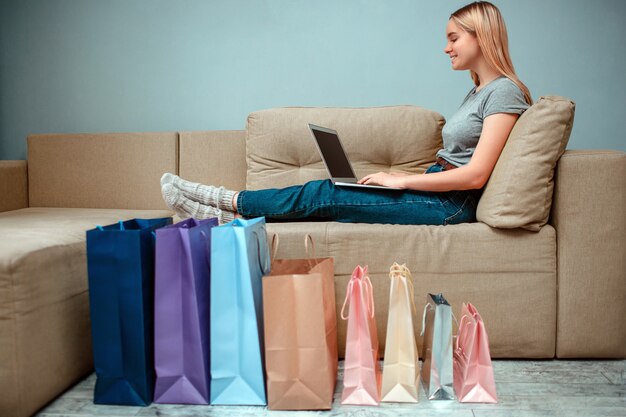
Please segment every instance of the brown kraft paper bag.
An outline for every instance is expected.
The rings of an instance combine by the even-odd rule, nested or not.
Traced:
[[[336,311],[334,283],[334,263],[332,258],[317,258],[313,257],[306,259],[275,259],[278,243],[277,234],[273,240],[273,256],[270,275],[263,276],[263,298],[266,370],[267,374],[268,408],[272,410],[311,410],[331,408],[336,381],[338,359]],[[308,256],[308,241],[313,239],[306,234],[305,247]]]

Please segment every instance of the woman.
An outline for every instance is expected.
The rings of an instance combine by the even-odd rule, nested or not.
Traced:
[[[466,96],[457,112],[447,121],[442,131],[444,148],[437,152],[437,162],[428,168],[425,175],[392,174],[380,172],[363,177],[359,182],[401,188],[406,191],[393,191],[335,187],[330,180],[312,181],[305,184],[286,188],[238,192],[186,181],[172,174],[165,174],[161,180],[163,198],[182,217],[218,217],[222,223],[239,216],[248,217],[264,216],[268,219],[322,219],[346,222],[443,225],[475,221],[476,210],[480,196],[510,133],[517,119],[532,103],[529,90],[516,76],[509,54],[506,26],[498,9],[489,2],[481,1],[466,6],[451,14],[446,30],[447,42],[444,52],[449,55],[453,70],[469,70],[475,86]]]

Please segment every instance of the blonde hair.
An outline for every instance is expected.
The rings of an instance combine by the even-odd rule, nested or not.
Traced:
[[[476,37],[481,51],[487,62],[492,68],[512,81],[521,89],[528,104],[532,105],[532,98],[526,85],[520,81],[515,72],[510,56],[508,46],[508,37],[505,23],[498,8],[489,2],[485,1],[477,1],[461,8],[453,13],[450,17],[460,28]],[[480,84],[479,76],[474,71],[470,70],[471,77],[476,86]]]

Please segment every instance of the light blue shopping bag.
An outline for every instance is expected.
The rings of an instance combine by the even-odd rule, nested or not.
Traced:
[[[262,276],[270,273],[270,258],[265,227],[265,219],[261,217],[249,220],[237,219],[231,222],[212,229],[211,240],[210,348],[211,362],[211,378],[210,403],[224,405],[266,405],[263,334]]]

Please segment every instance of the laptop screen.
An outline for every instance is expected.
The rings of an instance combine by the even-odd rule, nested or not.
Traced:
[[[332,133],[327,132],[312,128],[312,131],[314,135],[324,159],[330,172],[331,177],[336,178],[354,178],[355,176],[337,135]]]

